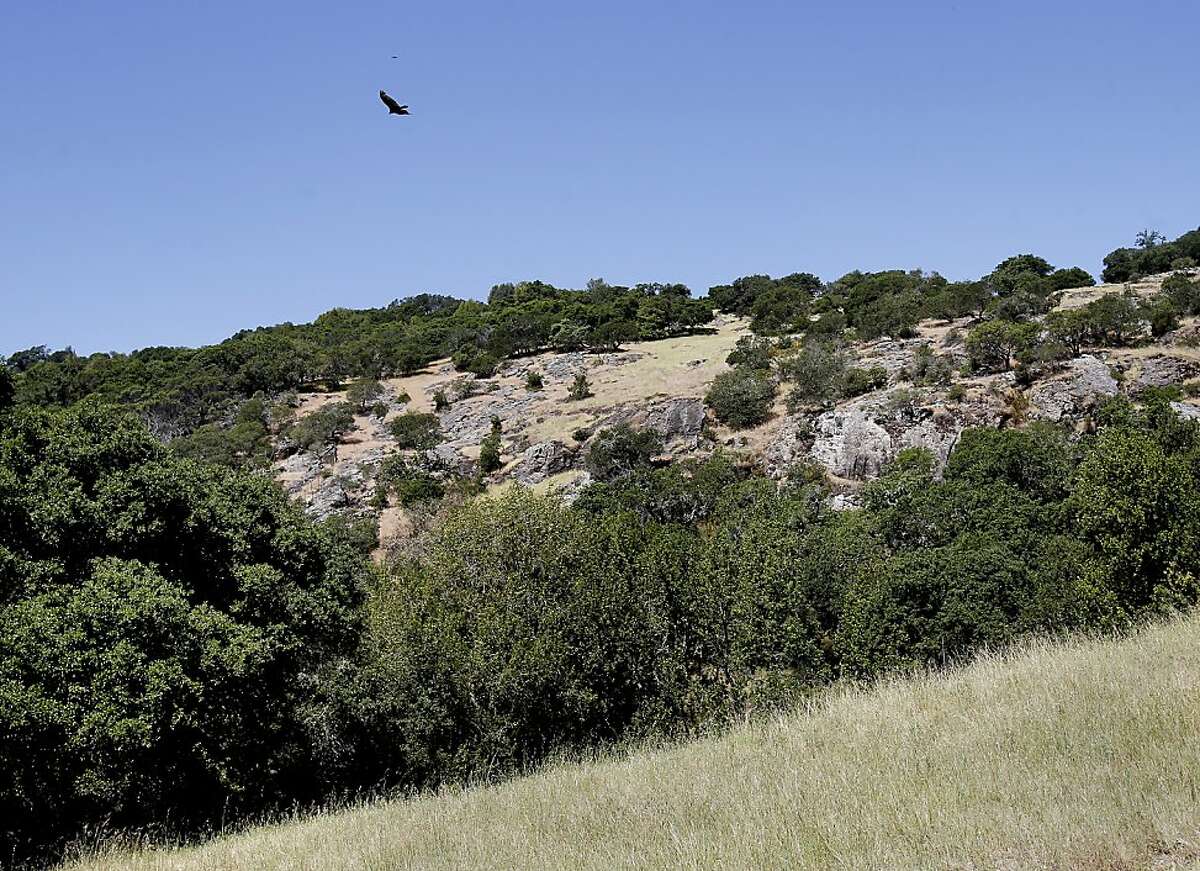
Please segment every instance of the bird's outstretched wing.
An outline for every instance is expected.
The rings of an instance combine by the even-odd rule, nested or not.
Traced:
[[[379,90],[379,96],[381,100],[389,110],[389,113],[401,114],[402,107],[389,95],[383,90]]]

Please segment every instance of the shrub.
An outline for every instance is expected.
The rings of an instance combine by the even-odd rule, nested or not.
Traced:
[[[535,371],[531,371],[526,374],[525,383],[526,390],[532,391],[538,391],[543,389],[544,384],[542,375]]]
[[[585,427],[579,427],[572,431],[572,438],[577,442],[584,442],[592,435],[592,431]]]
[[[501,423],[499,417],[493,416],[491,420],[491,431],[480,444],[479,468],[482,474],[490,474],[500,468],[503,464],[501,457]]]
[[[882,367],[873,367],[866,369],[854,367],[846,370],[842,377],[839,392],[842,398],[850,398],[874,391],[886,386],[888,379],[887,370]]]
[[[365,378],[357,381],[348,388],[346,395],[346,399],[359,413],[363,413],[377,400],[383,395],[383,386],[377,379]]]
[[[409,412],[396,417],[389,423],[389,429],[399,448],[404,449],[427,450],[437,446],[442,439],[439,421],[436,415],[429,413]]]
[[[1146,312],[1150,325],[1152,337],[1158,338],[1178,328],[1180,324],[1179,316],[1175,307],[1169,299],[1155,299],[1147,307]]]
[[[374,607],[372,647],[378,651],[384,696],[379,703],[411,718],[409,731],[381,732],[397,761],[417,770],[495,775],[523,768],[558,750],[599,745],[660,722],[679,722],[697,649],[685,599],[676,587],[686,581],[691,537],[618,517],[597,519],[518,489],[493,500],[476,500],[452,512],[432,533],[418,561],[399,567],[397,581],[384,589]]]
[[[920,345],[915,351],[911,361],[902,371],[902,375],[915,384],[944,386],[949,384],[953,376],[953,363],[949,357],[935,354],[931,346],[927,345]]]
[[[652,458],[663,450],[662,440],[656,431],[649,429],[635,429],[625,422],[614,427],[600,430],[588,449],[586,457],[587,469],[597,481],[610,481],[630,474],[637,470],[649,467]]]
[[[1122,346],[1137,338],[1142,328],[1142,310],[1136,296],[1130,292],[1107,294],[1087,304],[1085,312],[1091,338],[1100,345]]]
[[[1195,577],[1200,576],[1200,502],[1193,478],[1181,457],[1169,456],[1151,434],[1113,428],[1100,433],[1095,446],[1079,466],[1073,481],[1068,505],[1074,530],[1082,539],[1094,545],[1105,564],[1102,579],[1126,609],[1134,613],[1148,605],[1177,606],[1179,593],[1185,589],[1194,598]]]
[[[734,368],[743,367],[760,370],[769,370],[771,366],[771,360],[772,342],[768,339],[751,336],[744,336],[738,339],[734,349],[726,358],[726,363]]]
[[[1185,273],[1175,273],[1166,278],[1161,287],[1161,293],[1168,299],[1178,312],[1190,315],[1200,314],[1200,279],[1193,280]]]
[[[443,389],[436,389],[433,394],[433,400],[435,411],[445,411],[450,407],[451,403]]]
[[[589,381],[585,372],[579,370],[576,374],[568,392],[568,400],[578,401],[590,397],[592,394]]]
[[[780,371],[783,378],[793,385],[788,397],[788,409],[794,412],[806,404],[825,402],[837,396],[839,383],[848,365],[847,357],[830,342],[810,339],[794,353],[782,359],[780,363]]]
[[[400,506],[407,507],[417,504],[442,498],[445,492],[443,484],[428,470],[417,466],[408,459],[399,455],[394,455],[385,460],[377,475],[374,502],[376,507],[381,508],[386,506],[390,494]]]
[[[1011,368],[1012,359],[1018,352],[1032,344],[1036,337],[1038,331],[1036,326],[1031,324],[1019,324],[1001,320],[991,320],[973,329],[966,338],[965,345],[971,366],[976,370],[989,372],[1006,371]]]
[[[778,388],[769,375],[755,370],[737,369],[717,375],[705,396],[705,402],[712,408],[720,421],[736,429],[741,429],[758,425],[767,419]]]
[[[288,434],[301,450],[306,450],[315,446],[323,446],[335,443],[340,435],[352,427],[354,420],[354,407],[348,402],[338,402],[325,405],[297,420],[289,429]]]
[[[457,371],[473,374],[480,378],[491,378],[494,374],[499,361],[497,357],[490,353],[474,347],[465,346],[453,354],[451,362]]]

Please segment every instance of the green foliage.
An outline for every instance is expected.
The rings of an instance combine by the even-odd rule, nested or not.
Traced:
[[[710,288],[708,298],[713,305],[723,312],[746,316],[752,315],[752,330],[762,333],[776,333],[795,328],[805,320],[813,295],[822,285],[820,279],[808,273],[796,273],[777,279],[764,275],[753,275],[740,278],[730,284]]]
[[[1142,326],[1142,310],[1137,298],[1131,291],[1119,294],[1107,294],[1089,303],[1085,308],[1091,339],[1099,344],[1117,346],[1125,345],[1137,338]]]
[[[407,412],[392,419],[388,428],[400,449],[428,450],[437,446],[442,440],[439,421],[436,414],[415,412]]]
[[[708,519],[747,476],[749,471],[720,453],[704,460],[686,460],[654,469],[649,462],[660,447],[651,443],[644,446],[634,443],[623,446],[623,456],[612,459],[598,454],[594,461],[606,478],[594,481],[581,491],[574,505],[574,509],[596,514],[632,512],[643,520],[664,523],[692,524]],[[634,433],[634,437],[649,442],[644,434]]]
[[[963,482],[981,486],[997,482],[1008,484],[1040,502],[1058,502],[1066,496],[1069,480],[1077,462],[1077,449],[1072,445],[1063,429],[1051,423],[1034,423],[1025,429],[969,429],[963,433],[948,461],[944,473],[945,480]]]
[[[1048,276],[1051,287],[1055,292],[1076,288],[1094,286],[1096,282],[1091,274],[1079,267],[1057,269]]]
[[[243,402],[232,425],[226,428],[213,424],[205,424],[188,435],[173,440],[170,444],[171,451],[178,456],[229,467],[246,469],[261,468],[268,466],[272,458],[272,448],[267,421],[267,410],[261,397]]]
[[[847,355],[830,342],[809,338],[796,351],[781,359],[779,366],[781,376],[793,386],[787,398],[789,410],[794,412],[806,404],[820,404],[838,396],[838,386],[849,364]]]
[[[901,375],[915,384],[924,385],[945,386],[949,384],[953,377],[953,364],[950,357],[943,355],[938,355],[934,352],[932,347],[926,344],[918,347],[914,352],[911,362],[902,370]]]
[[[1165,272],[1173,268],[1176,261],[1200,261],[1200,229],[1185,233],[1171,242],[1163,241],[1160,233],[1144,231],[1138,234],[1137,248],[1118,248],[1108,254],[1104,259],[1103,281],[1113,283],[1127,282],[1145,276]]]
[[[525,383],[526,389],[532,392],[543,389],[544,383],[542,375],[535,371],[529,371],[526,376]]]
[[[389,496],[400,506],[407,507],[424,502],[437,500],[443,497],[445,490],[443,483],[426,468],[418,466],[409,459],[401,455],[392,455],[385,460],[376,475],[376,491],[374,500],[376,507],[382,508],[388,504]]]
[[[590,383],[584,370],[576,373],[568,392],[568,399],[574,401],[578,401],[592,396]]]
[[[410,770],[458,774],[510,771],[541,759],[557,748],[592,746],[661,722],[680,721],[672,709],[687,697],[686,686],[696,648],[685,621],[689,602],[676,591],[690,561],[691,537],[609,516],[598,521],[518,490],[494,500],[477,501],[456,511],[435,531],[421,559],[405,568],[374,605],[374,644],[393,708],[411,717],[409,729],[392,732],[392,755]]]
[[[265,477],[244,475],[171,457],[135,419],[88,403],[71,412],[19,411],[0,431],[0,765],[0,837],[6,857],[77,834],[87,825],[136,826],[158,821],[189,825],[321,794],[325,769],[309,726],[321,706],[319,672],[354,652],[359,633],[366,564],[339,532],[313,525]]]
[[[370,378],[364,378],[357,381],[349,387],[346,393],[346,399],[359,413],[363,413],[383,395],[384,390],[383,386],[378,380]]]
[[[287,431],[288,436],[300,450],[306,450],[316,447],[322,447],[336,443],[341,434],[352,427],[354,419],[354,407],[348,402],[336,402],[327,404],[297,420]]]
[[[434,405],[435,411],[443,411],[448,409],[451,404],[444,390],[438,389],[434,391],[432,398]]]
[[[855,367],[847,369],[843,374],[839,388],[840,395],[844,398],[850,398],[880,389],[887,385],[888,379],[887,369],[880,367],[871,367],[866,369]]]
[[[454,353],[452,363],[457,371],[473,374],[480,378],[491,378],[494,374],[499,361],[495,355],[471,346],[465,346]]]
[[[991,320],[976,327],[967,335],[965,346],[971,366],[978,371],[1006,371],[1010,369],[1013,357],[1033,344],[1038,334],[1037,326],[1029,324],[1020,324],[1002,320]]]
[[[1169,455],[1151,433],[1107,428],[1078,468],[1067,504],[1074,532],[1084,541],[1094,546],[1103,562],[1103,571],[1095,582],[1110,587],[1124,609],[1134,611],[1149,606],[1177,606],[1183,596],[1194,600],[1200,569],[1200,501],[1193,473],[1184,457]]]
[[[491,429],[480,445],[479,467],[482,474],[490,474],[502,467],[503,463],[501,456],[501,423],[498,417],[493,416],[491,420]]]
[[[734,348],[726,358],[726,364],[736,368],[742,367],[754,370],[770,370],[772,365],[772,354],[773,344],[770,340],[753,336],[744,336],[739,338]]]
[[[1179,314],[1194,315],[1200,314],[1200,278],[1192,279],[1188,274],[1181,272],[1175,272],[1164,280],[1161,287],[1161,292]]]
[[[600,430],[590,444],[586,457],[586,467],[596,481],[611,481],[649,467],[653,457],[663,451],[662,438],[653,429],[635,429],[626,422],[614,427]]]
[[[0,413],[2,413],[14,404],[16,395],[15,380],[12,370],[0,359]]]
[[[777,391],[777,386],[770,375],[760,371],[741,368],[719,374],[712,382],[704,400],[714,411],[719,420],[735,429],[753,427],[767,419]]]

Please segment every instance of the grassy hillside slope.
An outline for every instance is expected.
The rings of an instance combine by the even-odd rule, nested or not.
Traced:
[[[1010,656],[984,659],[963,670],[839,692],[810,709],[688,745],[595,763],[557,766],[506,784],[365,807],[227,836],[195,848],[93,858],[76,868],[99,869],[685,868],[1200,868],[1200,619],[1193,617],[1117,642],[1076,641],[1065,645],[1035,643]]]

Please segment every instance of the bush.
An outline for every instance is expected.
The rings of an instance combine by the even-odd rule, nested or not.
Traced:
[[[498,417],[493,416],[491,420],[491,431],[480,444],[479,468],[482,474],[490,474],[502,467],[503,463],[501,457],[501,423]]]
[[[428,450],[437,446],[442,438],[439,421],[436,415],[428,413],[409,412],[396,417],[389,423],[389,429],[400,449]]]
[[[916,384],[921,385],[947,386],[953,378],[953,362],[948,356],[935,354],[931,346],[927,345],[921,345],[914,352],[912,360],[902,371],[901,375]]]
[[[781,376],[793,385],[788,397],[789,410],[794,412],[804,405],[825,402],[837,396],[839,383],[848,365],[847,357],[830,342],[809,339],[795,352],[782,359],[780,363]]]
[[[376,508],[386,507],[390,495],[395,498],[398,505],[407,507],[424,502],[440,500],[445,493],[445,486],[429,470],[419,467],[403,456],[393,455],[384,461],[377,475],[374,502]]]
[[[354,420],[354,407],[348,402],[338,402],[325,405],[299,419],[289,428],[288,435],[302,451],[317,446],[323,446],[335,443],[340,435],[352,427]]]
[[[368,407],[381,397],[384,391],[383,386],[377,379],[365,378],[357,381],[348,388],[345,399],[360,413],[365,413]]]
[[[772,341],[754,336],[744,336],[738,339],[734,349],[726,358],[726,363],[735,368],[742,367],[759,370],[769,370],[771,366]]]
[[[526,389],[530,391],[538,391],[543,389],[544,384],[542,375],[535,371],[531,371],[526,375],[525,384]]]
[[[717,375],[705,396],[705,401],[714,411],[719,420],[735,429],[741,429],[756,426],[767,419],[777,391],[776,385],[769,375],[755,370],[737,369]]]
[[[593,478],[599,481],[610,481],[630,474],[637,470],[649,467],[652,458],[663,451],[662,438],[652,429],[635,429],[626,422],[614,427],[600,430],[589,447],[586,458],[586,465]]]
[[[1170,302],[1179,313],[1190,315],[1200,314],[1200,279],[1194,280],[1184,273],[1175,273],[1165,279],[1161,287],[1161,292]]]
[[[1028,347],[1035,341],[1038,330],[1036,326],[1031,324],[1019,324],[1001,320],[995,320],[984,323],[970,331],[964,344],[973,370],[989,372],[1006,371],[1011,368],[1012,358],[1019,352]]]
[[[846,370],[843,374],[839,388],[841,398],[852,398],[881,388],[887,385],[888,379],[887,370],[882,367],[873,367],[865,369],[854,367]]]
[[[589,381],[585,372],[579,371],[575,376],[568,393],[568,400],[578,401],[590,397],[592,394]]]
[[[493,500],[477,500],[454,511],[432,534],[418,561],[402,567],[396,582],[383,590],[374,608],[373,648],[378,651],[385,702],[412,719],[408,730],[385,733],[393,758],[418,772],[502,774],[523,768],[558,750],[594,746],[647,729],[655,723],[680,722],[678,711],[695,668],[688,663],[697,649],[687,622],[686,601],[675,586],[686,580],[691,538],[615,516],[596,519],[518,489]]]
[[[435,410],[439,412],[447,410],[451,404],[444,389],[438,389],[434,391],[432,398]]]
[[[494,374],[500,360],[491,353],[472,347],[463,347],[453,355],[451,363],[457,371],[473,374],[480,378],[491,378]]]

